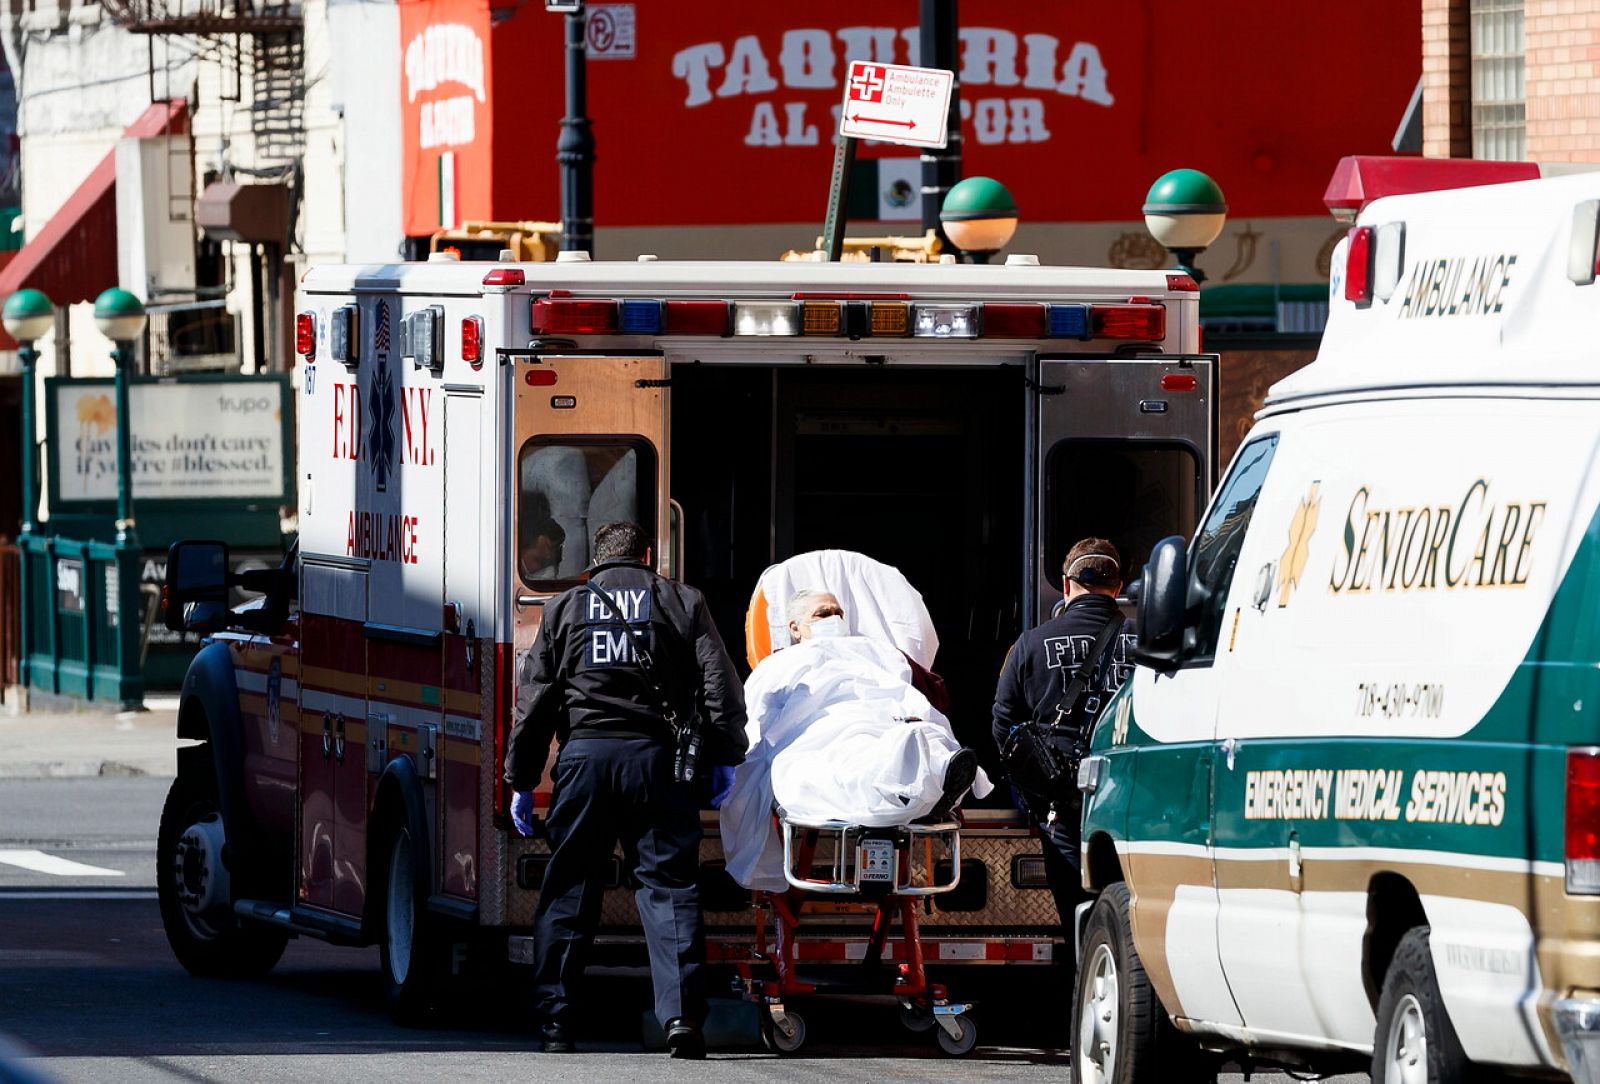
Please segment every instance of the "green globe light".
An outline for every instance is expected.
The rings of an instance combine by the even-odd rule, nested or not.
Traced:
[[[41,291],[29,288],[20,290],[7,299],[0,313],[0,321],[9,335],[19,342],[32,342],[44,336],[54,326],[55,312],[54,307],[47,296]]]
[[[146,320],[145,308],[138,298],[128,291],[118,288],[110,288],[101,293],[96,300],[94,308],[94,320],[100,331],[115,343],[137,339],[142,333]]]
[[[1226,220],[1227,206],[1221,189],[1210,177],[1199,171],[1185,168],[1173,170],[1159,177],[1148,192],[1143,210],[1147,227],[1158,242],[1177,253],[1203,251],[1220,235]]]
[[[987,177],[969,177],[953,185],[946,195],[940,214],[940,220],[946,235],[956,247],[972,254],[978,262],[987,262],[988,258],[1010,241],[1016,230],[1019,215],[1016,203],[1008,189],[998,181]]]

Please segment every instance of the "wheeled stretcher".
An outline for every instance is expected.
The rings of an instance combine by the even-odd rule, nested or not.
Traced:
[[[835,821],[811,824],[789,820],[780,808],[772,815],[782,838],[787,892],[756,894],[755,961],[739,963],[736,968],[747,997],[762,1007],[762,1039],[772,1051],[796,1053],[807,1039],[806,1022],[794,1003],[817,997],[878,995],[895,998],[903,1025],[914,1032],[934,1031],[939,1049],[953,1056],[967,1055],[977,1044],[977,1029],[968,1004],[951,1000],[944,986],[927,982],[918,928],[918,900],[956,889],[960,875],[960,826],[955,821],[874,828]],[[808,898],[848,896],[876,901],[876,911],[855,979],[822,983],[807,981],[798,975],[797,937]],[[904,960],[890,969],[883,963],[897,917]],[[769,946],[767,932],[769,921],[774,933]]]

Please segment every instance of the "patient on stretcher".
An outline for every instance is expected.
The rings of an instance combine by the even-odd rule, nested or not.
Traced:
[[[929,694],[943,701],[942,683],[891,644],[872,637],[850,634],[841,605],[832,593],[802,589],[791,598],[785,614],[794,644],[765,658],[745,683],[750,751],[737,770],[720,818],[728,872],[745,887],[773,891],[785,889],[781,844],[770,818],[775,803],[790,821],[801,823],[836,821],[869,826],[889,826],[930,819],[945,820],[969,788],[981,797],[992,789],[971,750],[962,748]]]

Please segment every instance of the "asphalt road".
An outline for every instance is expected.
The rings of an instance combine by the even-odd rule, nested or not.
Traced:
[[[898,1026],[890,1009],[859,1005],[832,1006],[810,1019],[813,1038],[804,1057],[780,1060],[756,1048],[718,1051],[704,1064],[678,1063],[640,1048],[640,1022],[649,1002],[647,982],[632,974],[592,976],[587,1001],[599,1008],[579,1022],[579,1056],[537,1054],[516,983],[470,987],[426,1030],[392,1025],[382,1007],[375,950],[336,949],[308,939],[293,941],[273,974],[253,983],[196,979],[183,972],[167,950],[152,889],[155,829],[168,780],[106,779],[8,781],[0,785],[0,1028],[34,1056],[27,1064],[63,1081],[348,1081],[522,1080],[553,1072],[570,1081],[1062,1081],[1066,1075],[1066,1054],[1032,1047],[1037,1035],[1056,1031],[1049,994],[1036,991],[1032,1004],[980,1016],[984,1043],[971,1058],[950,1061]],[[1255,1081],[1287,1083],[1285,1075],[1256,1074]],[[51,866],[54,858],[104,872]],[[1013,990],[990,990],[989,1006]]]

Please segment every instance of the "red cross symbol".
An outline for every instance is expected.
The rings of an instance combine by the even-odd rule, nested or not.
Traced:
[[[850,82],[849,96],[851,100],[867,102],[877,102],[881,100],[884,84],[882,68],[870,66],[863,66]]]

